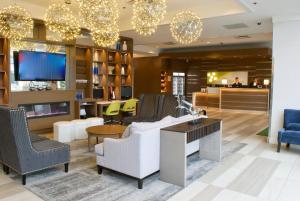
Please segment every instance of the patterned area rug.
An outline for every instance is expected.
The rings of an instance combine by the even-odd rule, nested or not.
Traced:
[[[163,182],[159,180],[159,173],[155,174],[144,181],[144,188],[141,190],[137,189],[137,181],[133,179],[108,171],[104,170],[102,175],[97,174],[95,158],[95,154],[87,151],[87,141],[78,141],[71,144],[71,161],[69,173],[64,173],[63,167],[59,167],[50,169],[29,175],[27,178],[27,185],[25,187],[46,201],[165,201],[183,188],[181,187]],[[188,182],[189,184],[199,178],[218,165],[217,162],[206,160],[201,160],[197,153],[188,157]],[[223,159],[231,155],[245,146],[245,144],[232,142],[223,141],[223,151],[222,155]],[[16,175],[12,175],[12,178],[20,181],[20,176]]]

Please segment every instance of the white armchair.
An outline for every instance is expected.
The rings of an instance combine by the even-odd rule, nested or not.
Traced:
[[[193,119],[189,114],[188,116],[177,118],[167,117],[160,121],[151,123],[132,123],[129,137],[118,139],[105,138],[102,144],[95,145],[95,149],[97,157],[98,173],[102,174],[102,168],[108,169],[122,173],[137,179],[139,189],[143,188],[143,179],[159,171],[160,151],[160,130],[161,128],[177,124],[183,122]],[[195,145],[192,145],[191,151],[194,149]],[[199,149],[199,142],[198,144],[198,151]]]

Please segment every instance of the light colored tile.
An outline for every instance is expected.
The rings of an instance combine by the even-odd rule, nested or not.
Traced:
[[[291,172],[293,167],[294,167],[295,163],[293,162],[280,162],[279,166],[277,168],[274,173],[272,177],[275,178],[283,179],[287,179]]]
[[[226,141],[231,141],[240,136],[239,134],[231,134],[229,135],[223,139]]]
[[[261,158],[256,158],[254,162],[241,174],[230,184],[228,188],[235,191],[253,196],[258,196],[258,195],[265,186],[276,169],[279,164],[279,162],[273,160]]]
[[[7,175],[0,175],[0,186],[14,181],[11,179],[7,176]]]
[[[187,201],[191,199],[197,195],[197,194],[208,186],[207,184],[197,181],[191,184],[186,188],[185,188],[181,191],[168,200],[169,201]]]
[[[34,194],[29,191],[25,191],[20,193],[1,199],[0,197],[0,201],[43,201],[43,200]]]
[[[284,186],[287,180],[285,179],[278,178],[272,177],[268,182],[261,192],[258,196],[258,198],[263,199],[270,201],[276,201],[278,198],[280,194],[280,193]]]
[[[287,180],[287,181],[282,190],[279,197],[278,201],[300,201],[300,193],[299,191],[300,181],[292,180]]]
[[[210,184],[226,171],[234,165],[245,156],[241,155],[242,154],[233,154],[233,155],[227,158],[218,165],[217,167],[210,171],[199,179],[199,180],[208,184]]]
[[[245,156],[233,166],[225,172],[214,181],[212,183],[213,185],[224,188],[228,186],[231,183],[254,161],[256,157],[252,156]]]
[[[208,185],[210,186],[207,186],[204,190],[200,192],[194,197],[190,200],[188,201],[200,201],[198,200],[205,201],[210,201],[214,199],[223,189],[212,185]]]
[[[236,197],[236,201],[258,201],[260,200],[256,197],[250,196],[245,194],[239,193],[240,194]]]
[[[229,190],[226,189],[224,190],[216,196],[216,198],[211,201],[238,201],[237,199],[239,195],[239,193]]]
[[[4,184],[0,186],[0,198],[4,198],[23,192],[27,190],[23,187],[24,186],[18,184],[14,182],[9,182],[11,183]]]
[[[274,150],[270,150],[264,151],[260,154],[260,157],[266,158],[274,160],[276,160],[284,162],[291,162],[291,163],[296,161],[297,157],[298,156],[294,153],[285,151],[286,150],[283,150],[279,153],[277,153],[275,149]]]

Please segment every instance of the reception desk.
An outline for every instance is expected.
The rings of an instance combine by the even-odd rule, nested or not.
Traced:
[[[269,112],[269,98],[270,96],[269,89],[263,89],[241,88],[219,88],[219,93],[215,93],[213,94],[209,93],[195,92],[193,95],[193,103],[195,107],[213,107],[221,109],[246,110],[259,111],[264,111]],[[216,105],[216,99],[219,102]]]

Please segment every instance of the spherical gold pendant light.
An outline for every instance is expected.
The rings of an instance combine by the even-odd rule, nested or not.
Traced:
[[[11,39],[12,40],[21,40],[27,37],[31,34],[32,34],[33,26],[33,21],[30,14],[25,9],[20,7],[21,6],[14,5],[13,6],[9,6],[0,10],[0,34],[7,38]]]
[[[49,6],[49,7],[46,11],[46,13],[44,18],[45,22],[47,28],[53,32],[57,33],[61,38],[68,41],[76,39],[79,36],[80,32],[80,24],[76,18],[75,18],[70,9],[66,4],[53,4]]]
[[[100,46],[101,47],[108,47],[115,44],[118,41],[119,37],[119,31],[117,27],[112,27],[110,30],[106,29],[106,31],[98,29],[92,30],[91,34],[92,36],[92,38],[96,45]]]
[[[80,13],[87,28],[91,30],[92,38],[96,45],[106,47],[113,45],[119,38],[119,31],[118,27],[119,11],[118,4],[116,0],[79,0],[80,9]]]
[[[194,13],[187,11],[183,12],[181,12],[177,14],[176,15],[172,20],[170,27],[171,32],[176,41],[182,44],[189,44],[197,40],[201,35],[203,29],[203,25],[199,17]]]
[[[134,4],[133,5],[133,12],[132,23],[133,27],[136,31],[138,33],[141,35],[146,36],[152,35],[157,29],[157,27],[163,19],[165,15],[166,11],[166,1],[164,0],[135,0]]]

